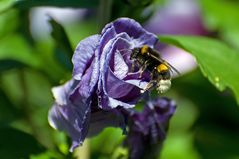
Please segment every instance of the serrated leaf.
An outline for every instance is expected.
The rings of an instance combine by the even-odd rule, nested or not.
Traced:
[[[235,95],[238,104],[239,102],[239,70],[238,72],[239,64],[239,53],[232,49],[222,42],[217,40],[204,37],[188,36],[159,36],[161,42],[169,44],[175,45],[191,53],[196,59],[199,66],[205,77],[207,77],[212,84],[221,91],[225,90],[227,87],[231,89]]]

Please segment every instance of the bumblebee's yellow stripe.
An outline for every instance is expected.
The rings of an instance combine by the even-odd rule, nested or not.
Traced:
[[[157,66],[157,71],[159,72],[168,71],[168,69],[169,69],[167,65],[163,64],[161,64]]]
[[[141,53],[142,55],[147,53],[149,49],[150,48],[146,45],[144,45],[141,49]]]

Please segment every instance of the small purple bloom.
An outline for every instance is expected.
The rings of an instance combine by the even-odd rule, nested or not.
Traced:
[[[153,34],[148,32],[141,27],[140,24],[133,20],[128,18],[120,18],[113,22],[106,25],[101,34],[91,36],[81,41],[78,45],[74,53],[72,60],[74,66],[72,79],[62,86],[53,88],[53,94],[55,98],[55,103],[49,113],[49,122],[53,127],[67,132],[73,140],[71,151],[83,142],[86,137],[95,134],[107,126],[119,126],[124,130],[125,128],[123,116],[119,110],[123,108],[126,109],[134,107],[138,100],[141,98],[142,94],[140,90],[146,85],[149,80],[148,75],[143,75],[141,79],[138,72],[131,72],[132,61],[128,58],[130,58],[131,49],[144,45],[152,47],[157,43],[157,37]]]
[[[166,132],[168,128],[170,118],[174,114],[176,107],[175,102],[166,98],[158,98],[148,102],[145,106],[143,111],[141,112],[132,111],[127,113],[128,119],[130,123],[129,129],[129,133],[126,140],[126,143],[129,148],[130,153],[130,159],[135,159],[148,158],[152,159],[154,158],[158,158],[158,154],[164,140],[166,136]]]

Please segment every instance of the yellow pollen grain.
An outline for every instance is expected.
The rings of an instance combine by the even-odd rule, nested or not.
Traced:
[[[147,47],[149,46],[145,45],[141,48],[141,54],[146,54],[147,53],[149,48]]]
[[[168,71],[168,68],[165,64],[161,64],[157,66],[157,71],[159,72]]]

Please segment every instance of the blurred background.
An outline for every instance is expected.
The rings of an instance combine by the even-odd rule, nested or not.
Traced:
[[[127,158],[127,150],[121,145],[124,138],[120,129],[108,128],[97,136],[86,140],[83,146],[77,149],[73,154],[69,153],[70,140],[64,133],[56,131],[49,126],[47,118],[48,112],[54,100],[51,93],[51,88],[61,84],[70,79],[72,68],[71,57],[78,42],[89,35],[99,33],[105,24],[119,17],[129,17],[138,21],[149,31],[159,35],[169,34],[206,36],[220,40],[239,52],[239,1],[235,0],[104,0],[60,0],[56,1],[46,0],[0,0],[0,142],[0,158],[9,159],[55,159],[73,158],[90,159],[112,159]],[[181,72],[180,77],[173,78],[173,85],[170,91],[163,95],[175,100],[178,106],[176,112],[171,121],[168,135],[161,153],[161,159],[239,159],[239,110],[235,99],[230,89],[220,93],[201,73],[193,57],[182,49],[159,43],[156,48],[161,52],[163,57]]]

